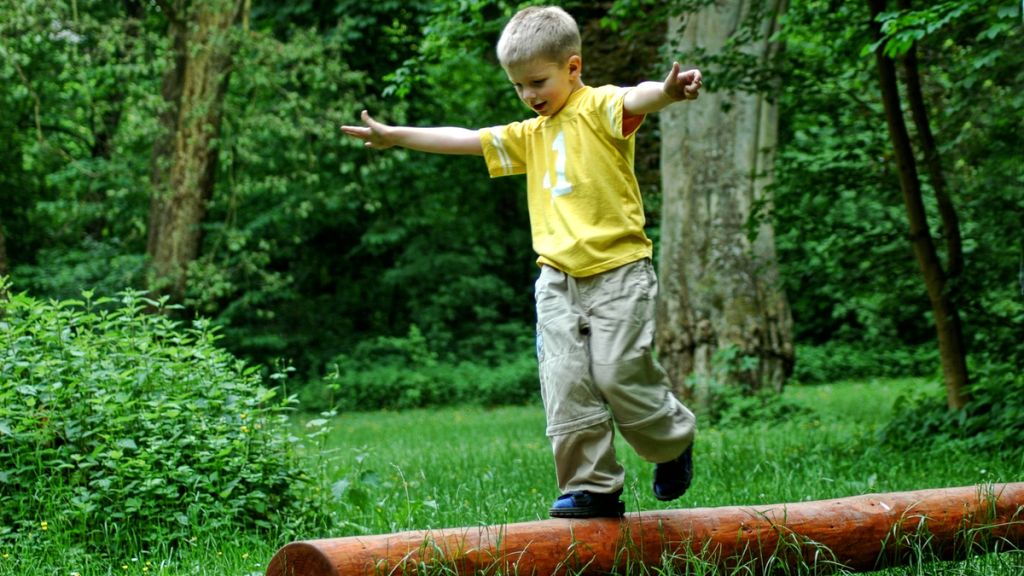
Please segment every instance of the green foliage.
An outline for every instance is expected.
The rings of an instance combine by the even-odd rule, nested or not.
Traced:
[[[278,527],[317,515],[317,507],[299,507],[302,482],[295,448],[282,427],[293,400],[263,386],[259,371],[214,345],[217,338],[208,320],[195,320],[188,329],[160,314],[144,314],[144,307],[161,305],[133,291],[123,292],[115,303],[86,291],[83,300],[41,302],[22,294],[0,302],[0,461],[5,462],[0,474],[0,545],[25,538],[44,522],[52,532],[73,532],[86,551],[110,551],[157,542],[178,543],[201,527],[212,531]]]
[[[37,264],[25,264],[18,266],[15,272],[19,279],[19,285],[23,285],[31,293],[41,293],[58,300],[78,298],[82,286],[89,286],[94,294],[103,297],[112,297],[127,286],[142,286],[144,281],[146,257],[135,253],[125,253],[122,246],[116,239],[100,243],[87,237],[77,248],[43,248],[37,255]]]
[[[4,221],[12,267],[35,263],[39,249],[78,249],[85,238],[100,242],[120,242],[128,253],[140,254],[145,250],[148,162],[155,136],[155,119],[159,98],[158,80],[165,62],[166,48],[157,13],[131,15],[115,4],[85,0],[74,2],[3,2],[0,6],[0,173],[0,197],[4,198]]]
[[[970,451],[1009,452],[1024,457],[1024,375],[1018,366],[1002,363],[971,367],[974,383],[967,388],[972,397],[963,410],[948,410],[945,396],[932,391],[927,393],[920,391],[899,396],[894,405],[895,417],[879,432],[882,443],[901,448],[926,446],[939,447],[959,446]]]
[[[187,306],[222,326],[222,344],[240,356],[266,364],[279,357],[291,358],[304,380],[321,375],[332,357],[362,340],[405,333],[411,324],[420,325],[436,352],[466,358],[503,353],[516,342],[519,326],[532,324],[529,289],[534,273],[521,179],[490,182],[479,159],[442,158],[405,151],[369,152],[339,131],[365,108],[382,120],[397,123],[482,126],[509,122],[524,113],[493,57],[493,38],[480,38],[484,28],[495,35],[511,5],[482,2],[467,10],[458,3],[339,0],[296,4],[253,3],[248,34],[240,34],[228,83],[219,138],[216,182],[204,228],[202,256],[190,266]],[[167,18],[153,4],[80,0],[76,3],[0,3],[0,190],[13,276],[34,294],[59,299],[74,297],[82,286],[94,287],[98,295],[110,296],[126,285],[142,287],[153,148],[158,132],[162,76],[172,55],[166,39]],[[385,96],[391,76],[408,62],[417,81],[405,97]]]
[[[741,354],[739,347],[731,346],[716,351],[713,359],[714,372],[710,375],[694,375],[688,379],[687,384],[692,391],[697,413],[702,424],[724,427],[739,427],[754,423],[767,424],[806,420],[813,416],[813,411],[803,405],[793,402],[791,398],[768,388],[753,389],[742,378],[743,373],[757,368],[757,358]]]
[[[478,13],[432,2],[385,2],[369,5],[345,1],[312,6],[254,8],[253,26],[261,36],[237,56],[244,65],[233,75],[226,103],[221,172],[211,206],[203,257],[195,265],[188,303],[211,315],[224,329],[224,345],[239,354],[263,362],[279,357],[292,358],[304,380],[324,375],[336,354],[382,336],[402,336],[414,324],[420,327],[434,353],[462,360],[502,354],[516,342],[520,326],[532,324],[529,289],[533,273],[525,200],[518,180],[489,181],[479,158],[440,157],[404,150],[368,151],[337,128],[357,122],[362,108],[388,123],[482,126],[511,121],[515,92],[494,88],[508,83],[495,63],[486,60],[494,46],[476,36],[461,37],[458,47],[442,47],[438,30],[452,28],[464,36]],[[401,98],[391,92],[396,68],[415,65],[416,88]],[[432,45],[430,58],[418,55]]]
[[[906,218],[882,112],[872,56],[863,56],[866,6],[861,3],[791,2],[779,39],[787,43],[779,66],[786,71],[780,97],[780,145],[776,159],[774,221],[782,275],[793,312],[796,341],[806,345],[828,345],[819,352],[836,351],[831,365],[857,367],[878,354],[879,373],[894,375],[893,366],[907,368],[906,374],[921,374],[926,367],[928,343],[935,341],[934,322],[915,258],[906,236]],[[1007,6],[981,2],[943,3],[913,13],[885,15],[891,31],[916,29],[925,31],[917,50],[927,104],[948,187],[960,221],[967,269],[954,283],[969,351],[976,360],[999,363],[1015,356],[1024,319],[1024,304],[1016,277],[1022,254],[1019,231],[1024,202],[1020,164],[1024,148],[1019,120],[1024,112],[1024,80],[1016,56],[1024,45],[1024,27],[1004,27],[996,37],[983,32],[1011,21]],[[796,368],[799,380],[811,381],[833,378],[825,358],[813,349],[801,349]],[[919,162],[932,238],[944,261],[945,235],[923,163]],[[967,10],[957,17],[945,18],[962,7]]]
[[[975,35],[973,39],[982,41],[995,39],[1002,34],[1007,34],[1016,27],[1021,15],[1021,5],[1007,2],[1002,4],[983,0],[958,0],[938,3],[919,10],[906,10],[879,13],[877,20],[882,23],[883,38],[863,49],[862,56],[871,53],[880,45],[885,44],[885,54],[891,57],[898,57],[908,52],[915,42],[921,41],[932,35],[966,22],[973,24],[983,23],[983,26],[971,26],[972,30],[968,34]]]
[[[699,417],[702,425],[729,427],[741,426],[753,423],[768,425],[791,421],[805,421],[813,418],[814,410],[794,402],[789,398],[770,389],[762,389],[752,392],[740,386],[728,385],[714,379],[700,379],[695,381],[697,391],[701,399],[708,402],[705,408],[699,411]]]
[[[937,346],[931,342],[912,346],[871,347],[861,343],[849,343],[838,340],[833,340],[817,346],[801,345],[796,346],[797,360],[792,377],[793,381],[804,384],[819,384],[873,378],[886,378],[931,376],[937,373],[940,367]]]
[[[441,361],[415,324],[406,337],[380,337],[374,340],[361,342],[349,353],[334,358],[335,371],[326,378],[322,392],[333,398],[336,408],[342,412],[381,409],[404,409],[428,406],[442,406],[466,404],[488,406],[531,403],[539,400],[536,360],[532,354],[512,353],[494,365],[482,361]],[[318,387],[311,385],[310,395]],[[320,395],[317,401],[324,402],[324,396]]]
[[[462,361],[491,367],[516,354],[533,322],[531,286],[535,276],[522,178],[488,179],[479,158],[442,157],[401,150],[369,151],[337,131],[365,108],[383,121],[416,125],[491,126],[526,116],[493,54],[501,25],[523,3],[503,0],[267,2],[253,1],[249,34],[240,34],[225,98],[215,187],[204,227],[203,255],[191,266],[188,305],[221,327],[221,344],[237,355],[265,365],[280,357],[292,359],[302,381],[323,377],[335,356],[382,337],[401,337],[417,325],[438,362],[452,370]],[[153,147],[158,133],[162,77],[171,58],[166,17],[153,3],[91,0],[44,2],[0,1],[0,195],[11,271],[20,286],[43,298],[72,299],[84,285],[102,297],[143,284]],[[726,50],[721,58],[701,63],[694,54],[662,56],[706,65],[707,90],[771,90],[779,102],[780,146],[776,156],[775,197],[749,224],[774,223],[782,275],[794,315],[798,344],[863,346],[865,350],[914,349],[935,339],[929,307],[910,246],[870,58],[864,56],[867,11],[862,2],[791,1],[775,38],[787,45],[772,61],[755,62],[742,50]],[[893,45],[916,38],[929,109],[954,200],[961,215],[967,269],[957,284],[970,351],[994,362],[1015,354],[1024,315],[1019,286],[1022,139],[1024,100],[1018,55],[1024,50],[1017,3],[971,0],[885,14],[884,23]],[[709,6],[709,0],[617,0],[611,3],[567,2],[588,39],[595,22],[619,31],[602,37],[587,70],[592,83],[611,62],[637,62],[635,48],[661,35],[668,17]],[[758,20],[771,3],[754,3],[730,45],[762,39]],[[801,379],[831,378],[823,363],[800,367]],[[930,203],[933,239],[941,247],[944,233]],[[844,348],[843,356],[867,369],[867,354]],[[659,197],[641,174],[651,208]],[[665,73],[635,65],[637,77]],[[916,372],[903,358],[883,361]]]

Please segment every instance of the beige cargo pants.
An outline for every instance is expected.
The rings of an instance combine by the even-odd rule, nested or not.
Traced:
[[[594,276],[575,278],[549,266],[543,266],[535,287],[537,315],[537,346],[542,394],[547,418],[546,432],[552,444],[559,488],[563,492],[581,490],[607,494],[623,487],[625,472],[615,457],[613,422],[636,453],[649,462],[658,463],[674,460],[694,441],[695,416],[673,396],[666,372],[653,358],[657,280],[650,259],[643,259]]]

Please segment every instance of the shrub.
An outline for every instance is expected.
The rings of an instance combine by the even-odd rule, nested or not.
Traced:
[[[163,314],[145,314],[143,308],[160,304],[128,290],[115,302],[83,293],[84,301],[41,302],[24,295],[13,295],[10,301],[0,301],[0,463],[0,542],[18,540],[47,522],[48,530],[74,532],[87,547],[113,549],[123,544],[140,545],[179,541],[199,529],[214,531],[273,526],[296,509],[301,472],[294,449],[283,431],[290,400],[263,386],[257,367],[248,366],[213,344],[217,338],[206,320],[195,320],[187,330]]]
[[[69,248],[65,246],[41,249],[36,255],[37,263],[18,265],[11,274],[19,279],[19,285],[35,294],[44,294],[48,297],[60,299],[78,298],[82,286],[90,286],[96,295],[112,297],[126,286],[138,286],[144,283],[146,264],[146,255],[130,253],[117,239],[97,241],[86,238],[79,246]]]
[[[934,343],[912,346],[899,345],[885,348],[868,348],[862,345],[843,342],[832,341],[819,346],[797,345],[796,350],[796,361],[791,380],[805,384],[831,383],[840,381],[873,378],[917,377],[934,375],[939,368],[938,350]]]
[[[336,370],[319,387],[321,394],[320,399],[310,399],[312,404],[319,402],[333,402],[336,408],[343,411],[410,408],[466,404],[489,406],[529,403],[540,399],[536,360],[532,347],[496,365],[465,361],[442,361],[429,349],[427,340],[414,325],[406,338],[382,337],[358,344],[349,355],[338,355],[332,363]],[[332,396],[333,400],[323,397]]]
[[[691,375],[686,382],[694,396],[694,406],[701,424],[723,427],[778,423],[798,418],[808,419],[813,412],[809,408],[770,388],[754,390],[736,375],[756,367],[756,357],[742,355],[737,346],[728,346],[715,352],[713,361],[714,369],[712,374]]]
[[[1024,452],[1024,375],[1018,367],[1006,362],[972,366],[973,384],[967,388],[972,397],[963,410],[949,410],[941,385],[930,387],[930,391],[900,396],[895,400],[893,420],[879,432],[882,443],[898,447],[921,446],[940,446],[947,443],[956,443],[972,450]]]
[[[755,424],[775,424],[800,418],[809,420],[813,413],[811,409],[771,389],[752,391],[742,384],[728,384],[715,377],[692,377],[689,382],[695,394],[695,410],[701,425],[717,426],[725,428],[749,426]]]

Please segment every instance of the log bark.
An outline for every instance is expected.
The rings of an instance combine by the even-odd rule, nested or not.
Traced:
[[[152,272],[150,288],[156,295],[169,294],[172,302],[182,302],[187,286],[187,266],[199,256],[202,237],[202,226],[214,185],[218,154],[216,143],[220,132],[222,104],[227,89],[233,46],[229,33],[230,27],[242,20],[248,3],[243,0],[219,0],[195,3],[186,10],[164,0],[160,4],[168,16],[168,33],[172,40],[174,58],[162,80],[161,93],[166,105],[159,119],[163,133],[154,144],[151,178],[153,189],[150,210],[147,252],[151,259]]]
[[[627,573],[639,563],[655,569],[671,564],[729,568],[742,565],[752,573],[784,572],[800,567],[827,572],[839,570],[868,571],[919,561],[961,559],[969,555],[1020,548],[1024,541],[1024,483],[1018,483],[858,496],[831,500],[749,507],[729,507],[632,513],[622,519],[550,520],[505,525],[293,542],[278,551],[268,565],[266,576],[348,576],[423,572],[438,568],[449,574],[503,573],[553,575]]]
[[[969,382],[964,341],[959,313],[949,289],[948,280],[933,243],[922,197],[921,185],[909,134],[903,118],[894,61],[884,53],[884,45],[879,45],[875,52],[883,104],[909,224],[909,234],[933,311],[949,409],[962,409],[970,399],[965,389]],[[876,41],[883,37],[881,26],[875,18],[886,9],[886,0],[868,0],[871,16],[871,25]],[[927,117],[923,122],[927,127]]]
[[[792,318],[778,272],[773,227],[762,219],[751,242],[747,226],[753,208],[770,212],[772,202],[769,189],[777,137],[777,107],[762,94],[722,91],[702,94],[698,100],[668,107],[661,113],[663,202],[659,275],[661,283],[657,343],[659,360],[668,370],[678,396],[692,396],[685,383],[692,374],[710,376],[716,372],[715,352],[730,346],[738,350],[735,366],[745,357],[756,359],[753,369],[724,371],[727,380],[755,390],[766,387],[781,391],[793,365]],[[710,54],[720,53],[748,16],[753,4],[750,0],[718,1],[683,19],[672,19],[668,38],[678,40],[683,53],[702,47]],[[765,61],[781,47],[770,40],[786,2],[772,0],[756,41],[739,47]]]

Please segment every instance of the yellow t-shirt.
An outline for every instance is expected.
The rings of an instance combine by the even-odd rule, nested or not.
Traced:
[[[534,249],[539,256],[537,264],[547,264],[576,277],[594,275],[652,255],[652,244],[644,232],[645,217],[642,200],[633,169],[634,155],[634,133],[645,117],[636,115],[623,121],[623,99],[629,88],[605,86],[600,88],[584,87],[576,90],[557,114],[481,130],[480,137],[486,163],[491,177],[526,173],[528,201]]]

